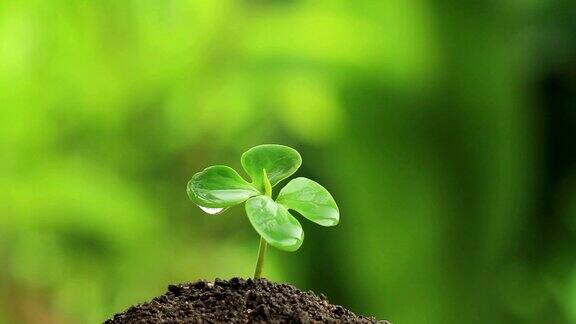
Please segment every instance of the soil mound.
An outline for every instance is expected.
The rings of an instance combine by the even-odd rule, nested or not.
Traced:
[[[389,323],[369,317],[358,316],[343,307],[330,304],[325,296],[318,296],[311,292],[303,292],[291,285],[273,283],[265,279],[258,280],[234,278],[228,281],[218,279],[214,282],[198,281],[193,283],[168,286],[168,292],[146,303],[134,306],[106,321],[107,324],[134,323],[383,323]]]

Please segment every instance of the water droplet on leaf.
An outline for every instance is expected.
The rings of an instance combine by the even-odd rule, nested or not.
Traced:
[[[226,208],[213,208],[211,207],[197,206],[206,213],[211,215],[215,215],[221,213]]]

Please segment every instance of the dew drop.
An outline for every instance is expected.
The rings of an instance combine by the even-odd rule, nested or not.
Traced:
[[[223,209],[225,208],[215,208],[200,206],[201,205],[197,206],[206,213],[211,215],[215,215],[220,213],[225,210]]]

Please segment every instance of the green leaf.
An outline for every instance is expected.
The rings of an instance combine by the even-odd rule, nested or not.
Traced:
[[[258,196],[249,199],[245,205],[247,215],[252,225],[259,234],[271,245],[279,249],[287,251],[295,251],[300,247],[304,238],[304,233],[302,228],[297,219],[293,217],[285,207],[275,202],[270,198],[266,196]]]
[[[295,150],[287,146],[272,144],[267,144],[254,147],[245,152],[241,158],[242,165],[251,178],[255,187],[264,192],[264,187],[263,170],[265,170],[271,185],[274,186],[279,182],[293,174],[299,168],[302,163],[301,155]]]
[[[322,226],[333,226],[339,223],[339,210],[333,198],[325,188],[316,182],[306,178],[301,177],[291,180],[280,192],[276,201],[288,208],[296,211],[308,219]]]
[[[225,166],[211,166],[198,173],[196,173],[188,183],[187,188],[187,192],[190,199],[195,203],[202,207],[219,208],[226,208],[240,203],[255,195],[260,195],[259,191],[246,181],[232,168]]]
[[[262,170],[263,176],[262,176],[264,188],[264,194],[269,197],[273,196],[272,195],[272,186],[267,175],[267,173],[265,169]]]

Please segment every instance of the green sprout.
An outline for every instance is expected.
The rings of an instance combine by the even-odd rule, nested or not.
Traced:
[[[323,186],[312,180],[302,177],[292,179],[281,189],[275,201],[272,197],[272,188],[280,182],[295,173],[302,163],[302,158],[296,150],[282,145],[268,144],[254,147],[242,154],[241,164],[253,182],[247,182],[232,168],[222,165],[211,166],[194,175],[187,185],[187,192],[190,199],[204,211],[210,214],[218,214],[230,207],[246,201],[245,208],[249,221],[260,236],[260,243],[254,278],[258,280],[261,276],[267,244],[282,250],[292,252],[300,248],[304,238],[304,232],[299,222],[288,210],[294,210],[311,221],[322,226],[333,226],[339,223],[339,210],[332,196]]]

